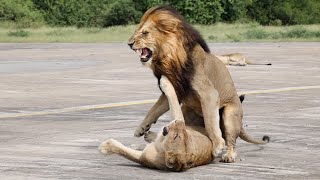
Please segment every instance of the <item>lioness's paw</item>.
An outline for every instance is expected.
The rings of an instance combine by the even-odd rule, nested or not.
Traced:
[[[116,141],[113,139],[109,139],[100,144],[99,149],[100,152],[105,155],[110,155],[114,153],[112,149],[113,149],[113,145],[114,145]]]
[[[227,163],[231,163],[235,162],[236,156],[236,154],[234,153],[227,153],[223,154],[220,161],[223,162]]]
[[[214,148],[213,148],[213,152],[212,152],[215,157],[219,156],[224,148],[225,147],[225,143],[224,139],[222,139],[217,143],[213,143],[213,147],[216,147]]]
[[[146,133],[144,132],[146,132],[150,129],[150,125],[142,126],[141,124],[135,131],[134,136],[136,137],[140,137]]]
[[[154,142],[157,136],[157,133],[150,131],[149,131],[145,133],[144,137],[145,141],[149,143]]]

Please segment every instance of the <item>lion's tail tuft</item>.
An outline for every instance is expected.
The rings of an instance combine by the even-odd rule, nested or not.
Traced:
[[[245,128],[242,128],[239,136],[240,138],[247,142],[257,144],[265,144],[269,142],[270,141],[270,137],[265,135],[266,136],[263,136],[262,140],[259,140],[252,137],[243,129]]]
[[[270,143],[270,137],[266,135],[264,136],[263,136],[262,140],[268,143],[269,141]]]

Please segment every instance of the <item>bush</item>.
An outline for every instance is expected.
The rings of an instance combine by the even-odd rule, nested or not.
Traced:
[[[143,13],[148,9],[151,7],[159,5],[169,5],[173,7],[179,11],[186,19],[188,22],[196,24],[211,24],[216,22],[220,20],[220,17],[223,11],[220,1],[222,0],[184,0],[183,1],[179,0],[131,0],[135,3],[135,8],[142,13]]]
[[[211,24],[219,21],[221,15],[223,11],[221,4],[218,0],[213,0],[209,1],[205,0],[186,0],[182,1],[178,0],[170,0],[172,1],[167,1],[168,3],[169,4],[176,8],[188,21],[188,22],[196,24]]]
[[[132,1],[134,4],[135,9],[140,12],[144,13],[146,11],[150,8],[156,6],[162,5],[169,4],[169,2],[165,0],[132,0]]]
[[[50,25],[59,26],[70,26],[74,25],[78,27],[105,27],[113,25],[118,25],[127,24],[133,22],[137,22],[139,18],[142,14],[135,10],[133,0],[57,0],[53,1],[37,0],[33,0],[37,7],[43,11],[45,19]]]
[[[0,21],[9,21],[17,23],[17,26],[20,28],[33,27],[38,26],[43,23],[43,17],[40,11],[36,9],[34,5],[31,0],[1,0],[0,7]]]
[[[119,0],[107,5],[105,5],[104,13],[103,11],[102,16],[103,21],[102,22],[102,26],[105,27],[116,25],[121,25],[133,23],[137,23],[142,15],[142,13],[138,11],[134,8],[134,4],[132,0]]]
[[[273,24],[277,21],[281,21],[281,24],[288,25],[301,24],[305,24],[320,23],[320,4],[319,0],[303,0],[305,1],[297,0],[253,0],[252,4],[248,6],[248,15],[254,20],[258,22],[263,25],[268,25]]]
[[[197,24],[212,24],[219,21],[232,22],[243,22],[254,21],[264,25],[274,25],[278,26],[283,25],[320,23],[320,1],[318,0],[219,0],[131,0],[0,0],[0,22],[13,22],[17,24],[19,28],[39,26],[45,22],[53,26],[101,27],[105,27],[115,25],[123,25],[133,23],[137,23],[144,12],[151,7],[159,5],[170,5],[177,9],[190,23]]]
[[[223,13],[221,15],[221,19],[226,22],[229,22],[242,21],[246,19],[247,19],[247,6],[251,4],[252,2],[252,0],[222,0],[220,1],[223,9]]]
[[[102,4],[107,2],[107,0],[92,0],[90,4],[89,1],[83,0],[57,0],[53,1],[41,0],[33,0],[36,6],[43,12],[46,22],[51,25],[56,26],[65,26],[76,25],[80,27],[85,26],[94,26],[96,22],[95,18],[100,11]]]

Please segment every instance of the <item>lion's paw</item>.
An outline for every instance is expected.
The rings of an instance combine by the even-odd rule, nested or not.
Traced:
[[[223,162],[227,163],[231,163],[235,162],[236,157],[236,153],[230,153],[226,152],[228,153],[223,154],[220,161]]]
[[[213,143],[213,148],[214,146],[213,151],[214,152],[212,152],[215,157],[219,156],[224,148],[225,147],[225,143],[224,139],[221,139],[219,143]]]
[[[109,139],[100,144],[99,149],[100,152],[105,155],[110,155],[114,153],[113,151],[113,147],[114,145],[117,141],[113,139]]]
[[[144,137],[145,141],[149,143],[154,142],[157,136],[157,133],[150,131],[149,131],[145,133]]]
[[[147,125],[143,126],[145,125],[140,125],[135,131],[134,136],[137,137],[141,137],[143,135],[149,130],[151,125]]]

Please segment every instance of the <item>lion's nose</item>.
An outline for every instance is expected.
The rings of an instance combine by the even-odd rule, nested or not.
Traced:
[[[163,133],[163,136],[166,136],[168,133],[168,129],[169,128],[165,127],[163,129],[162,135]]]
[[[128,42],[129,48],[130,46],[131,50],[134,44],[134,41],[130,42]]]

